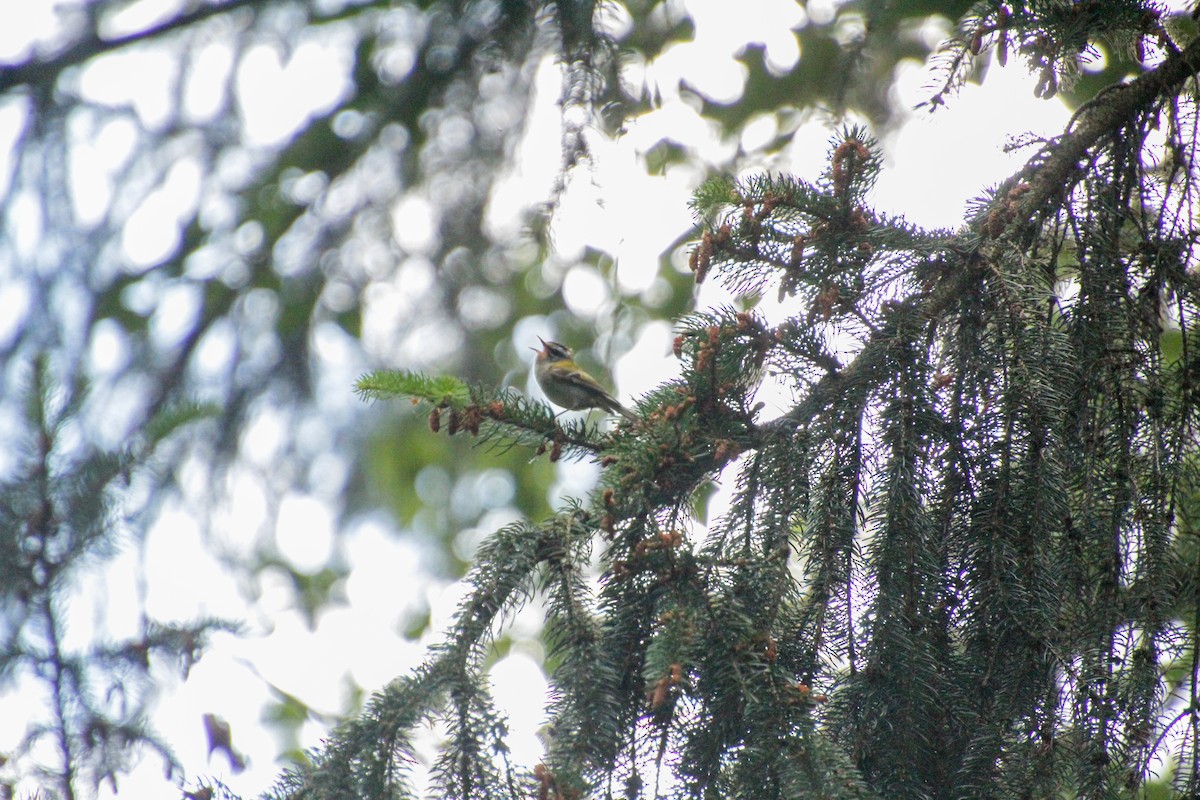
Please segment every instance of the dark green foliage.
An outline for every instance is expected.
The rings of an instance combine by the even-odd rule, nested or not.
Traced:
[[[1200,303],[1187,222],[1167,196],[1192,188],[1143,168],[1145,132],[1159,123],[1160,100],[1133,84],[1127,111],[1106,134],[1086,114],[1065,152],[1090,136],[1087,172],[1048,155],[990,198],[963,232],[924,232],[870,211],[863,196],[879,168],[873,144],[851,129],[834,141],[827,178],[812,185],[784,178],[708,182],[696,195],[697,214],[709,223],[692,260],[699,280],[711,273],[750,294],[776,285],[800,310],[773,329],[756,313],[722,308],[683,319],[675,343],[683,374],[642,399],[636,422],[604,434],[559,426],[544,412],[515,397],[473,390],[470,400],[439,401],[463,418],[479,408],[496,441],[578,441],[606,467],[592,502],[539,526],[498,532],[480,552],[458,627],[431,670],[453,653],[465,669],[429,708],[457,726],[478,695],[470,656],[516,597],[536,590],[547,599],[555,733],[544,763],[519,791],[543,797],[1127,797],[1150,783],[1161,759],[1170,760],[1179,792],[1196,792],[1195,581],[1194,527],[1184,515],[1198,493],[1194,347]],[[486,705],[478,705],[474,761],[456,744],[454,797],[507,792]],[[691,500],[717,475],[736,482],[729,511],[702,534],[691,520]],[[769,373],[794,391],[796,405],[775,420],[760,420],[753,393]],[[439,403],[422,379],[409,376],[398,390]],[[581,577],[592,562],[601,572],[595,593]],[[1067,186],[1056,208],[1041,186]]]

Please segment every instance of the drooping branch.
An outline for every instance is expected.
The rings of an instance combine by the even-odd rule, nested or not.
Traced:
[[[890,319],[936,319],[980,282],[983,259],[973,257],[984,243],[1034,225],[1035,218],[1052,202],[1066,195],[1083,175],[1084,161],[1099,142],[1152,109],[1162,98],[1170,96],[1186,81],[1195,78],[1200,69],[1200,37],[1170,56],[1157,68],[1131,82],[1108,89],[1080,109],[1068,131],[1047,145],[1018,172],[1004,182],[995,199],[975,217],[984,227],[982,239],[978,230],[970,230],[947,241],[947,250],[958,255],[964,267],[951,278],[889,305]],[[796,425],[811,418],[835,402],[845,402],[844,391],[857,385],[867,392],[870,374],[879,367],[894,341],[894,326],[888,324],[872,333],[858,355],[842,370],[828,373],[815,383],[802,401],[778,419],[760,426],[765,433]]]
[[[1181,84],[1200,73],[1200,37],[1181,50],[1175,51],[1158,67],[1130,82],[1110,87],[1082,106],[1074,116],[1069,131],[1046,145],[1039,154],[1007,183],[1011,185],[1027,184],[1029,188],[1015,208],[1013,219],[1017,221],[1031,220],[1047,203],[1065,195],[1082,175],[1082,163],[1101,139],[1116,132],[1150,110],[1162,98],[1173,95]]]

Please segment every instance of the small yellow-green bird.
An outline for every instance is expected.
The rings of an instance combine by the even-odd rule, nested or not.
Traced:
[[[597,408],[614,413],[618,413],[635,422],[637,417],[624,407],[591,376],[574,362],[572,349],[559,343],[539,338],[543,349],[531,348],[538,353],[535,364],[535,377],[544,394],[555,404],[568,410],[579,410]]]

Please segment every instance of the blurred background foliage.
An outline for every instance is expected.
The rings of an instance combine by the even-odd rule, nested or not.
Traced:
[[[70,0],[31,4],[24,40],[4,40],[0,68],[0,364],[4,381],[0,423],[11,434],[21,430],[19,378],[33,361],[45,358],[52,381],[90,386],[74,420],[79,439],[100,450],[119,448],[174,402],[200,402],[219,409],[218,418],[169,452],[141,520],[169,496],[205,523],[215,552],[241,576],[250,601],[261,570],[283,569],[310,619],[335,602],[350,565],[336,550],[320,569],[292,565],[271,536],[282,497],[299,492],[333,508],[337,530],[386,508],[397,535],[422,541],[427,566],[447,579],[460,575],[476,541],[468,533],[517,516],[545,514],[563,469],[515,450],[501,454],[428,435],[426,418],[395,407],[361,404],[351,392],[354,377],[371,368],[401,367],[525,389],[533,334],[546,333],[581,348],[584,365],[598,370],[632,347],[647,321],[673,321],[691,309],[693,285],[685,257],[694,229],[660,231],[672,244],[647,263],[619,264],[600,242],[563,252],[555,247],[560,200],[571,181],[591,181],[589,151],[666,108],[682,106],[716,146],[693,148],[694,132],[666,126],[636,145],[646,175],[678,174],[695,187],[707,176],[761,169],[787,150],[799,125],[814,118],[861,120],[885,138],[901,112],[890,89],[898,64],[926,60],[949,38],[968,51],[972,17],[997,4],[958,2],[767,2],[750,4],[788,23],[764,34],[747,22],[742,46],[703,57],[734,80],[720,92],[671,65],[712,39],[700,2],[463,0],[344,2],[340,0]],[[1074,103],[1140,69],[1129,43],[1088,42],[1071,56],[1100,59],[1067,93]],[[558,103],[556,159],[547,177],[529,181],[526,147],[539,123],[532,111]],[[590,309],[571,308],[563,299],[564,278],[583,269],[608,290]],[[261,494],[263,511],[224,529],[212,514],[249,485]],[[970,56],[931,73],[930,94],[972,76],[979,65]],[[776,131],[765,144],[743,147],[745,127],[766,118]],[[415,610],[396,624],[414,636],[428,623],[428,610]],[[13,478],[16,457],[0,458],[0,476]]]

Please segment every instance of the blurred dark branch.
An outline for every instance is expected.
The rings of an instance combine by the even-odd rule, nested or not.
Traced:
[[[266,0],[229,0],[225,3],[206,5],[143,30],[110,39],[103,39],[93,27],[77,42],[47,59],[34,58],[23,63],[0,68],[0,94],[22,85],[52,87],[61,73],[67,68],[81,64],[99,55],[117,50],[128,45],[155,38],[215,16],[249,6],[266,4]]]

